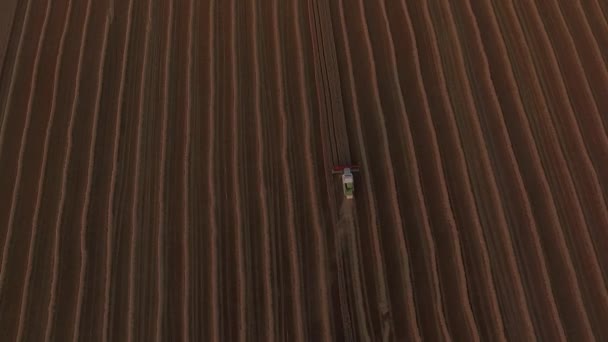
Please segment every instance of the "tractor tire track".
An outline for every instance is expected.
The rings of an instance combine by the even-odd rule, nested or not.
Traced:
[[[382,316],[387,315],[394,320],[405,319],[405,321],[393,321],[393,329],[408,329],[418,335],[418,327],[414,304],[412,300],[412,285],[410,277],[410,267],[404,240],[400,232],[403,224],[398,204],[398,199],[395,190],[395,182],[393,162],[390,157],[390,152],[386,127],[382,113],[384,108],[382,103],[378,83],[377,72],[374,67],[375,63],[370,39],[368,34],[369,30],[363,14],[363,4],[360,0],[357,6],[359,24],[363,27],[364,37],[363,42],[353,39],[355,48],[365,45],[367,63],[360,60],[355,62],[360,65],[368,64],[367,68],[372,85],[371,92],[373,94],[372,103],[368,103],[362,95],[365,89],[355,79],[355,85],[358,90],[358,103],[365,112],[373,112],[378,113],[377,127],[372,128],[372,121],[366,121],[366,115],[362,117],[364,133],[383,146],[385,158],[380,158],[380,164],[384,163],[384,168],[387,175],[387,184],[375,184],[376,188],[387,186],[376,194],[386,193],[388,189],[388,198],[379,198],[378,202],[391,203],[391,212],[384,212],[379,210],[380,226],[393,227],[394,231],[390,237],[385,235],[380,237],[385,258],[386,267],[394,271],[387,273],[389,296],[391,303],[395,300],[398,308],[405,311],[394,311],[391,304],[386,303],[387,312],[383,312],[383,303],[379,303]],[[398,330],[394,332],[396,338],[400,339],[407,336],[407,332]],[[349,9],[345,8],[345,17],[348,25],[348,17],[353,17],[357,14],[348,12]],[[400,280],[392,278],[392,273],[397,273],[393,270],[401,270]],[[370,173],[374,176],[374,168],[370,166]],[[398,245],[390,245],[389,242],[395,242],[399,241]],[[374,179],[385,178],[375,174]],[[390,284],[394,284],[395,288],[391,288]],[[396,253],[391,255],[389,251]],[[383,336],[387,333],[383,330]],[[401,292],[405,289],[405,293]]]
[[[379,236],[381,248],[386,249],[384,256],[387,268],[393,270],[401,270],[401,272],[386,272],[388,293],[378,298],[377,306],[382,325],[378,335],[382,336],[391,335],[395,338],[419,339],[418,325],[412,295],[412,285],[409,270],[410,266],[403,238],[399,233],[403,225],[394,188],[393,164],[390,158],[388,147],[386,129],[381,115],[382,111],[371,45],[368,35],[362,40],[356,40],[349,31],[347,27],[356,27],[350,20],[357,20],[362,29],[367,32],[365,20],[362,16],[362,3],[358,4],[358,13],[344,7],[339,2],[338,11],[343,27],[343,40],[353,44],[353,48],[362,51],[367,51],[366,58],[357,54],[352,54],[355,64],[364,66],[371,80],[372,86],[367,89],[361,80],[354,80],[355,90],[353,94],[353,99],[356,106],[360,106],[363,112],[377,113],[376,119],[366,116],[360,117],[363,125],[363,137],[383,146],[382,151],[377,157],[380,167],[362,160],[366,177],[370,177],[381,183],[371,183],[378,188],[383,197],[375,198],[378,202],[390,203],[389,209],[378,205],[378,222],[371,227],[393,227],[392,232],[383,234]],[[371,92],[373,95],[370,102],[362,94]],[[380,168],[384,169],[385,174],[380,176]],[[346,52],[351,52],[347,45]],[[394,301],[395,309],[391,308]]]

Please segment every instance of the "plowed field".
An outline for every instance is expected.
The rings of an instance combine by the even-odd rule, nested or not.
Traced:
[[[608,2],[599,0],[65,0],[5,0],[0,5],[0,340],[5,341],[478,341],[608,341]],[[345,200],[334,165],[359,164],[354,200]]]

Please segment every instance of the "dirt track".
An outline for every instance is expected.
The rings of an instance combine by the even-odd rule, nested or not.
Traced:
[[[418,1],[394,0],[202,0],[82,0],[9,0],[0,5],[0,323],[2,340],[165,341],[387,341],[562,341],[608,341],[608,123],[608,5],[602,0],[440,0]],[[360,163],[354,201],[344,201],[338,177],[329,172],[335,164]]]

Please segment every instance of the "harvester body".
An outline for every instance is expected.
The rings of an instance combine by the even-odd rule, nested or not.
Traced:
[[[354,199],[354,181],[353,172],[358,172],[359,168],[357,166],[349,165],[347,166],[338,166],[334,167],[333,172],[335,174],[341,174],[342,187],[344,195],[346,199]]]

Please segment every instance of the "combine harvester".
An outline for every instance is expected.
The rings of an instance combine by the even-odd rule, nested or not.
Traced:
[[[333,174],[341,174],[342,186],[343,192],[346,199],[354,199],[354,183],[353,172],[359,172],[359,165],[341,165],[339,166],[335,166],[332,171]]]

